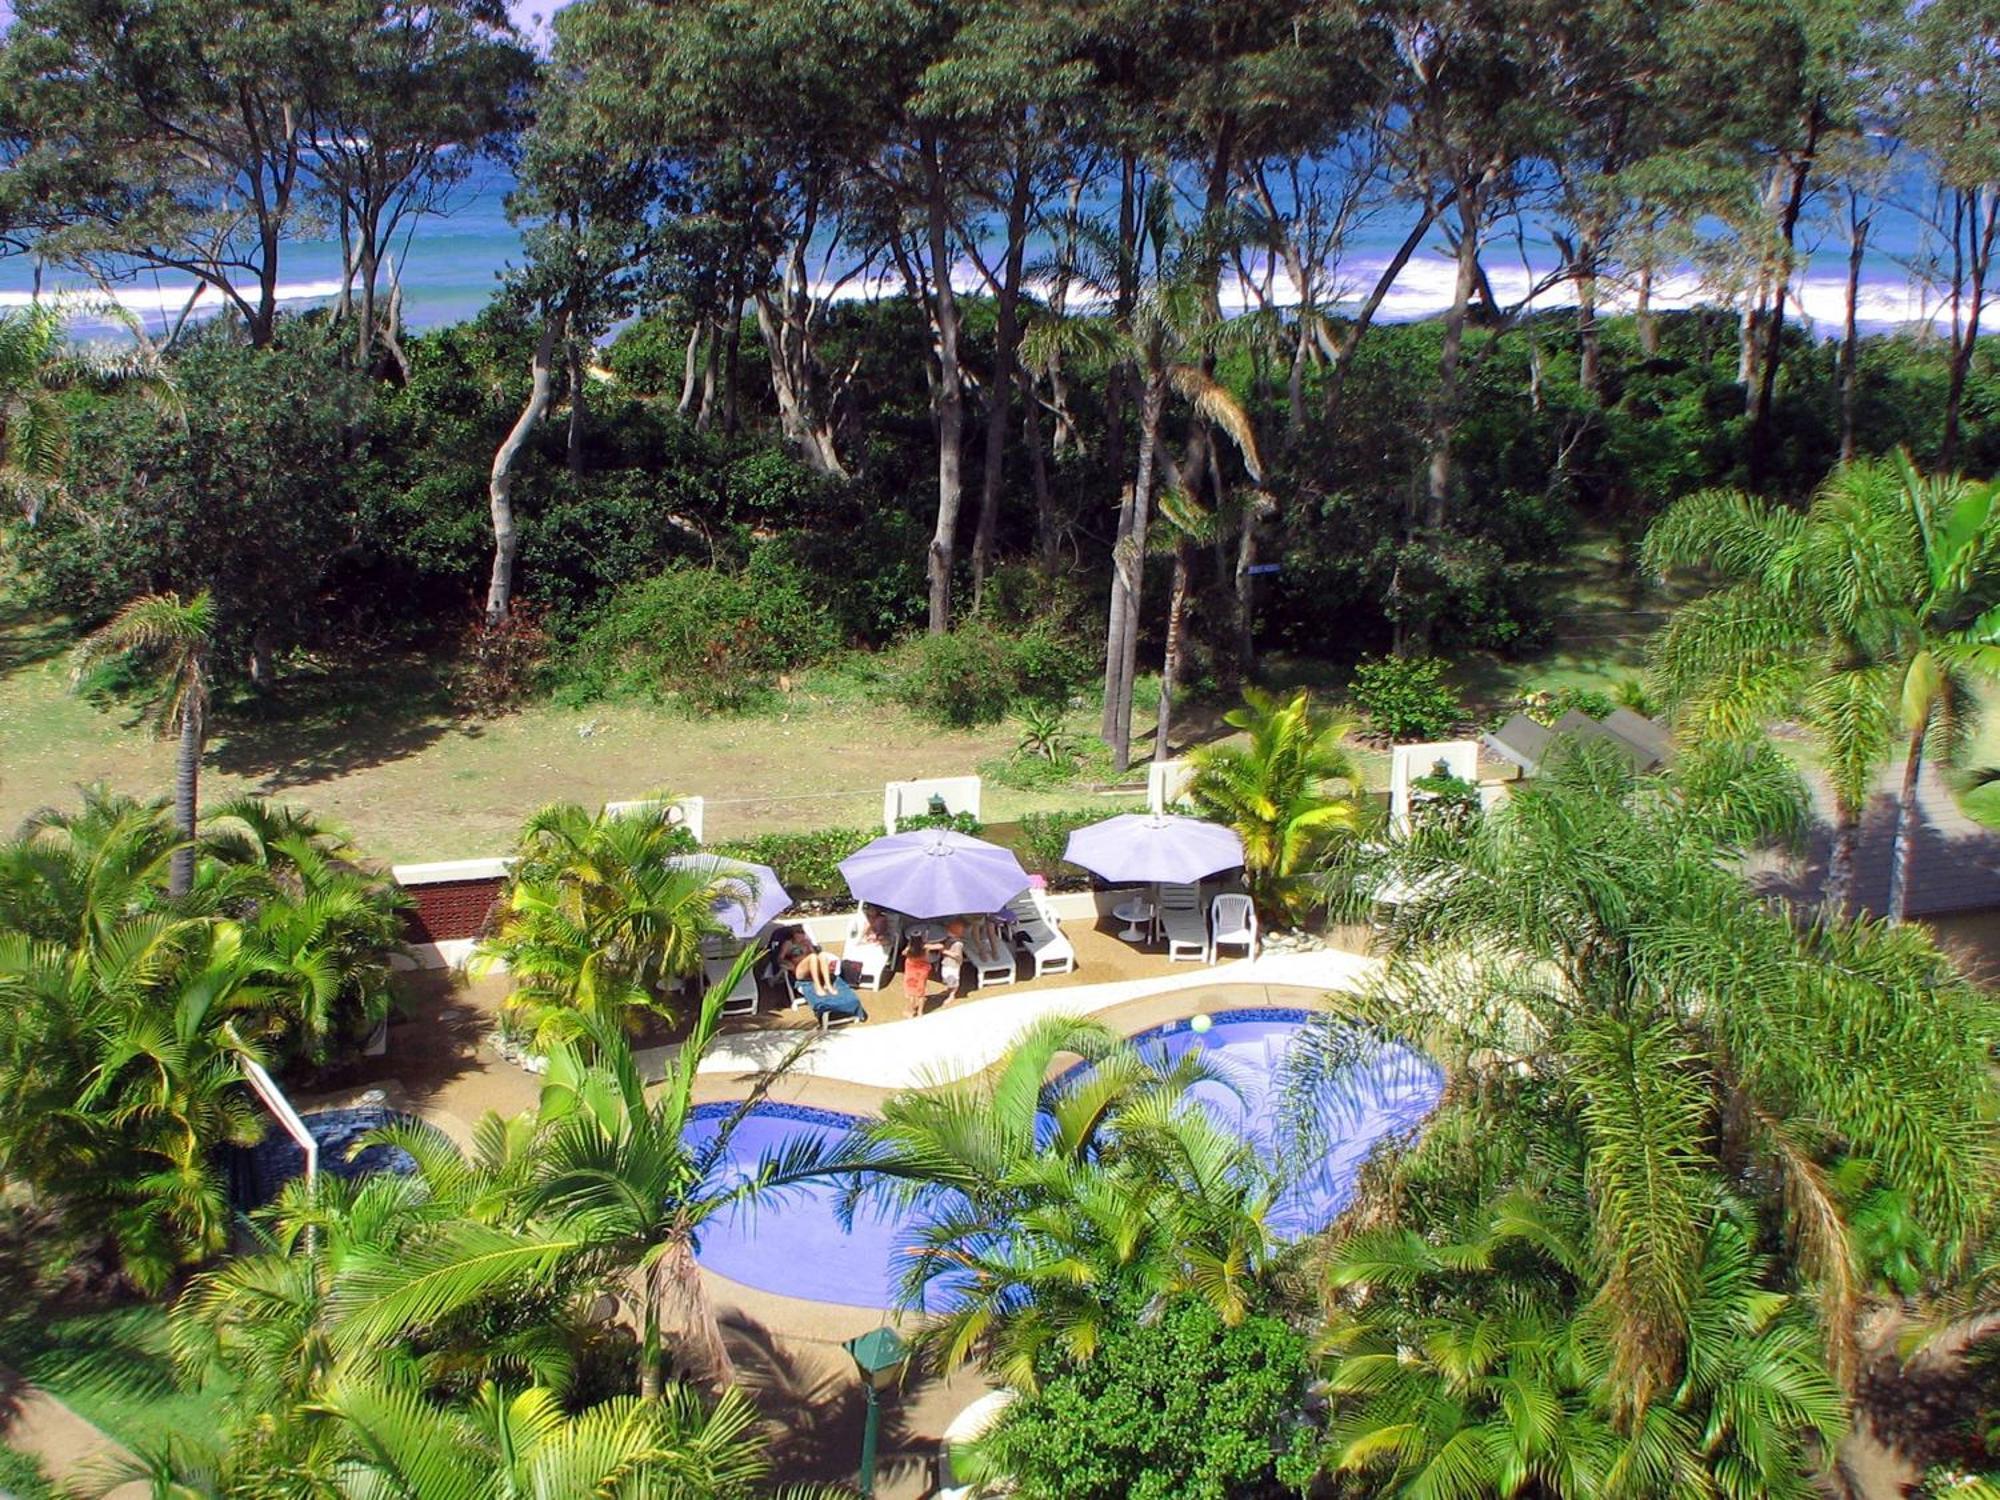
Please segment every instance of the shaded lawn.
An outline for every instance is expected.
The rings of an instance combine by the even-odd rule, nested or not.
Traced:
[[[16,1303],[0,1315],[0,1360],[129,1449],[157,1447],[174,1434],[203,1436],[218,1430],[227,1401],[227,1391],[215,1386],[192,1392],[179,1388],[167,1340],[166,1309],[145,1302],[95,1309],[59,1307],[31,1299]]]

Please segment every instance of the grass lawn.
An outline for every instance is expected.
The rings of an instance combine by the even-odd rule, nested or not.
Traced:
[[[155,1446],[176,1433],[199,1435],[217,1430],[226,1395],[217,1388],[188,1393],[177,1386],[167,1341],[167,1315],[164,1307],[138,1303],[99,1309],[72,1309],[28,1299],[16,1302],[0,1319],[0,1361],[69,1406],[80,1416],[129,1448]]]

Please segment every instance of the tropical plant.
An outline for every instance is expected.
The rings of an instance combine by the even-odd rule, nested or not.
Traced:
[[[72,446],[70,413],[60,393],[68,385],[130,382],[154,396],[171,398],[172,386],[145,340],[136,340],[128,350],[69,345],[65,329],[70,315],[83,309],[59,299],[0,311],[0,492],[15,503],[31,525],[50,499],[60,496]],[[89,312],[132,326],[131,319],[116,303],[91,306]]]
[[[1225,723],[1249,736],[1246,744],[1203,747],[1190,756],[1194,771],[1186,794],[1201,814],[1230,826],[1244,841],[1246,880],[1251,894],[1268,918],[1294,915],[1308,895],[1307,876],[1337,838],[1359,831],[1364,819],[1355,796],[1356,766],[1343,743],[1350,725],[1315,706],[1303,688],[1286,699],[1248,688],[1243,706],[1225,715]]]
[[[1057,704],[1029,703],[1016,710],[1015,719],[1019,733],[1015,753],[1019,756],[1039,760],[1052,765],[1065,765],[1074,760],[1076,753],[1075,736],[1067,730],[1065,706]]]
[[[156,733],[177,736],[173,814],[184,846],[173,854],[168,894],[183,897],[192,885],[197,831],[198,778],[205,744],[210,675],[210,654],[217,619],[211,597],[205,590],[187,601],[172,592],[152,594],[133,600],[78,646],[73,675],[81,681],[93,668],[113,658],[132,661],[152,674],[156,695],[152,716]]]
[[[1354,1222],[1386,1237],[1352,1242],[1338,1285],[1370,1286],[1385,1304],[1360,1320],[1409,1319],[1395,1338],[1427,1352],[1400,1374],[1379,1357],[1339,1378],[1375,1403],[1340,1429],[1346,1464],[1385,1472],[1415,1495],[1427,1464],[1492,1464],[1463,1493],[1514,1494],[1530,1469],[1556,1493],[1618,1493],[1615,1464],[1635,1465],[1638,1494],[1796,1492],[1804,1437],[1836,1427],[1818,1388],[1802,1386],[1792,1314],[1772,1322],[1785,1294],[1799,1289],[1823,1338],[1819,1368],[1853,1372],[1864,1224],[1835,1179],[1846,1162],[1898,1197],[1948,1277],[1976,1247],[1994,1206],[1993,1005],[1918,931],[1827,920],[1806,928],[1755,898],[1735,866],[1755,843],[1799,828],[1804,803],[1796,772],[1770,747],[1689,752],[1671,776],[1641,777],[1608,748],[1581,743],[1475,823],[1420,830],[1388,855],[1406,895],[1389,922],[1387,974],[1356,1006],[1378,1027],[1418,1044],[1449,1071],[1445,1104],[1416,1151],[1377,1162]],[[1348,1034],[1310,1028],[1297,1051],[1312,1078],[1344,1065]],[[1734,1452],[1686,1439],[1687,1429],[1726,1436]],[[1513,1388],[1530,1373],[1560,1400]],[[1772,1251],[1744,1260],[1729,1238]],[[1709,1341],[1719,1317],[1734,1354]],[[1719,1267],[1736,1290],[1717,1301]],[[1512,1270],[1528,1251],[1548,1264]],[[1514,1278],[1484,1287],[1489,1268]],[[1399,1274],[1383,1247],[1405,1253]]]
[[[907,1307],[935,1309],[923,1337],[947,1370],[978,1353],[1013,1386],[1033,1391],[1051,1364],[1088,1361],[1126,1309],[1155,1296],[1185,1293],[1208,1302],[1227,1324],[1242,1321],[1269,1249],[1263,1223],[1272,1187],[1242,1141],[1187,1104],[1186,1089],[1212,1075],[1193,1051],[1170,1064],[1150,1059],[1097,1023],[1053,1016],[1027,1026],[995,1069],[981,1081],[897,1095],[886,1102],[867,1151],[849,1165],[865,1174],[862,1192],[886,1193],[912,1208],[917,1222],[901,1295]],[[1083,1062],[1051,1081],[1051,1065],[1067,1053]]]
[[[1752,736],[1774,719],[1794,717],[1813,734],[1837,814],[1824,894],[1830,910],[1844,911],[1850,900],[1856,842],[1867,801],[1901,734],[1903,767],[1884,915],[1894,923],[1904,915],[1916,828],[1918,785],[1925,756],[1955,760],[1973,715],[1972,677],[2000,674],[2000,482],[1974,484],[1955,476],[1923,476],[1901,452],[1890,460],[1864,460],[1836,469],[1803,512],[1735,492],[1704,492],[1677,503],[1649,531],[1643,553],[1649,571],[1704,567],[1720,575],[1721,587],[1677,611],[1651,648],[1652,675],[1686,741]]]
[[[480,962],[504,962],[516,986],[507,1004],[531,1023],[537,1047],[550,1048],[563,1041],[589,1041],[605,1025],[634,1028],[646,1014],[664,1014],[671,987],[700,970],[702,939],[726,934],[717,902],[744,896],[748,877],[723,873],[712,864],[680,858],[691,847],[684,829],[670,820],[662,798],[631,814],[591,813],[576,804],[553,804],[533,814],[523,830],[496,931],[481,944]]]

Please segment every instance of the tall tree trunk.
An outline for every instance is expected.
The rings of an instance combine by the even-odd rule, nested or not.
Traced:
[[[1454,191],[1435,204],[1427,205],[1379,275],[1369,295],[1337,343],[1328,338],[1323,325],[1316,327],[1315,336],[1332,367],[1326,390],[1323,415],[1329,425],[1335,420],[1352,356],[1401,272],[1428,234],[1438,215],[1458,199]]]
[[[1023,443],[1029,457],[1031,481],[1036,509],[1036,548],[1037,564],[1046,578],[1056,572],[1058,540],[1055,518],[1055,503],[1046,454],[1043,449],[1040,422],[1040,400],[1032,372],[1017,368],[1017,376],[1022,386],[1023,416]]]
[[[205,737],[206,673],[198,660],[190,669],[191,681],[181,709],[175,772],[174,809],[175,826],[182,842],[170,858],[168,894],[173,898],[185,897],[192,888],[196,856],[195,841],[198,821],[198,784]]]
[[[1843,331],[1839,362],[1840,458],[1843,463],[1853,461],[1856,451],[1857,365],[1858,344],[1857,305],[1871,215],[1863,213],[1850,200],[1849,211],[1849,252],[1844,294]]]
[[[1028,215],[1031,204],[1033,178],[1026,147],[1016,164],[1007,222],[1007,249],[996,303],[995,356],[990,390],[980,507],[973,548],[973,608],[979,609],[995,546],[1015,370],[1019,342],[1018,305],[1026,246]]]
[[[1458,423],[1459,387],[1465,325],[1479,275],[1478,256],[1480,234],[1483,229],[1483,183],[1462,186],[1458,199],[1460,226],[1453,299],[1444,321],[1435,398],[1428,441],[1427,480],[1423,524],[1430,531],[1442,530],[1448,517],[1452,477],[1452,449]]]
[[[731,299],[723,377],[723,429],[726,434],[735,435],[740,429],[740,362],[743,316],[743,296],[739,294]]]
[[[683,384],[677,410],[680,415],[686,416],[692,408],[698,388],[699,372],[698,359],[706,318],[697,318],[691,328],[684,356]]]
[[[1114,571],[1108,636],[1106,698],[1107,740],[1111,748],[1114,769],[1121,773],[1129,768],[1139,619],[1151,499],[1162,418],[1166,396],[1166,375],[1164,371],[1149,376],[1141,398],[1141,427],[1136,478],[1121,508],[1119,534],[1114,549]]]
[[[1660,336],[1657,316],[1652,307],[1652,294],[1654,273],[1650,256],[1641,268],[1635,313],[1639,347],[1642,355],[1648,359],[1657,358],[1660,351]]]
[[[1777,378],[1782,359],[1786,301],[1795,264],[1795,238],[1823,122],[1817,100],[1810,109],[1805,146],[1793,165],[1780,228],[1780,257],[1772,275],[1771,310],[1755,400],[1751,414],[1749,468],[1753,486],[1768,472],[1772,437],[1770,427]]]
[[[567,371],[570,390],[569,411],[565,438],[567,471],[574,477],[582,475],[584,468],[584,434],[587,415],[586,356],[580,341],[571,340],[567,350]]]
[[[1171,716],[1182,668],[1186,607],[1191,572],[1190,541],[1183,535],[1176,538],[1154,741],[1153,761],[1156,766],[1169,758]]]
[[[1601,335],[1597,316],[1599,243],[1596,231],[1590,228],[1579,236],[1575,274],[1578,308],[1579,385],[1593,406],[1601,405]]]
[[[1964,395],[1977,346],[1986,284],[1995,247],[1996,228],[2000,228],[2000,195],[1975,188],[1968,191],[1970,212],[1965,216],[1971,251],[1965,262],[1970,275],[1970,290],[1961,331],[1955,323],[1943,437],[1940,449],[1939,468],[1949,470],[1955,463],[1960,436]]]
[[[712,426],[719,407],[719,383],[721,332],[718,322],[711,316],[705,315],[706,334],[702,382],[695,424],[697,431],[706,432]],[[780,357],[774,349],[772,359]],[[774,389],[779,379],[774,375]]]
[[[1911,733],[1898,801],[1885,918],[1890,925],[1899,925],[1903,919],[1907,902],[1909,868],[1913,854],[1919,817],[1918,792],[1930,717],[1927,712],[1922,723]]]
[[[1138,293],[1139,260],[1141,255],[1140,234],[1138,164],[1136,156],[1128,150],[1121,155],[1116,282],[1112,312],[1115,326],[1126,327]],[[1109,472],[1116,474],[1125,469],[1127,408],[1134,374],[1130,361],[1120,360],[1106,375],[1105,456]]]
[[[1859,819],[1850,811],[1842,808],[1837,815],[1832,832],[1827,872],[1822,890],[1822,903],[1829,916],[1840,918],[1847,915],[1851,901],[1855,861],[1859,836]]]
[[[515,423],[495,454],[489,482],[489,502],[494,538],[494,549],[485,612],[488,625],[496,625],[508,618],[513,594],[513,575],[519,540],[512,502],[516,458],[549,406],[555,349],[566,328],[567,313],[559,312],[549,315],[533,355],[530,395]]]
[[[951,592],[959,516],[962,500],[963,381],[959,345],[959,317],[951,281],[950,208],[941,147],[935,136],[926,136],[923,146],[926,178],[926,227],[932,280],[931,313],[936,342],[937,382],[934,394],[935,422],[938,450],[938,494],[936,523],[928,554],[929,611],[928,630],[933,635],[948,631],[951,620]]]

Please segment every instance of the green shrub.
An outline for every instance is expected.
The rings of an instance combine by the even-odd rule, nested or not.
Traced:
[[[654,577],[619,590],[566,655],[560,668],[560,695],[570,703],[617,696],[677,698],[701,710],[740,710],[753,706],[769,692],[776,674],[827,655],[839,645],[832,621],[797,578],[786,584],[750,572],[738,574],[678,563]]]
[[[1466,716],[1459,693],[1442,679],[1446,663],[1435,657],[1386,657],[1359,664],[1350,685],[1350,699],[1377,732],[1395,741],[1438,740],[1453,732]]]
[[[708,845],[713,852],[769,866],[774,870],[788,893],[798,900],[837,900],[846,896],[848,890],[838,868],[839,862],[856,852],[878,835],[860,829],[830,828],[799,832],[777,832]]]
[[[897,683],[896,697],[921,718],[947,727],[966,728],[997,722],[1006,717],[1015,699],[1012,654],[1008,641],[995,632],[974,627],[921,638],[911,644],[909,664]]]
[[[1199,1500],[1303,1493],[1317,1468],[1312,1425],[1300,1419],[1310,1373],[1305,1340],[1279,1318],[1255,1313],[1232,1325],[1197,1297],[1182,1296],[1153,1309],[1118,1314],[1091,1360],[1074,1364],[1051,1352],[1040,1358],[1041,1389],[1015,1402],[978,1450],[980,1457],[1031,1495],[1050,1500]]]
[[[1088,873],[1064,861],[1063,856],[1069,834],[1080,827],[1101,821],[1112,813],[1105,809],[1061,810],[1025,814],[1021,820],[1022,835],[1018,852],[1029,872],[1043,875],[1051,885],[1077,885],[1088,878]]]
[[[977,836],[985,825],[972,813],[938,813],[926,812],[902,817],[897,820],[896,831],[900,833],[932,828],[944,828],[969,836]]]
[[[0,1491],[16,1500],[54,1500],[59,1491],[40,1461],[31,1455],[11,1447],[0,1447]]]
[[[1065,704],[1075,687],[1084,653],[1052,627],[1037,625],[1015,636],[976,624],[942,635],[920,637],[909,645],[906,666],[897,683],[896,697],[920,717],[947,727],[966,728],[999,722],[1019,704]]]
[[[1620,704],[1612,695],[1597,689],[1574,686],[1565,686],[1553,690],[1530,693],[1522,699],[1522,709],[1529,717],[1544,725],[1553,725],[1574,709],[1596,720],[1603,720]]]

